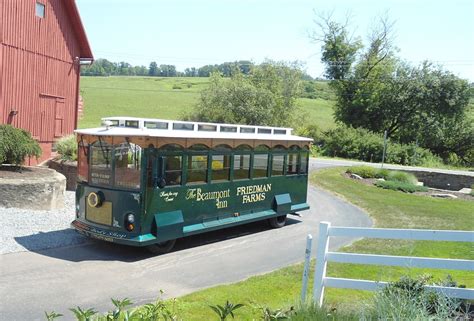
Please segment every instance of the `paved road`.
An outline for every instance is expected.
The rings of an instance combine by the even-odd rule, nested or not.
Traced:
[[[174,252],[156,257],[150,256],[145,250],[125,247],[101,242],[96,242],[70,247],[65,247],[41,251],[6,254],[0,256],[0,320],[44,320],[43,310],[53,310],[72,317],[67,308],[74,306],[93,307],[103,312],[111,309],[110,298],[132,298],[134,302],[140,304],[151,301],[158,297],[160,289],[166,290],[167,297],[175,297],[218,284],[235,282],[253,275],[265,273],[303,260],[306,234],[311,233],[317,239],[318,222],[322,220],[329,220],[333,225],[354,226],[371,226],[371,221],[364,212],[315,187],[309,187],[308,199],[312,210],[301,212],[302,217],[290,216],[289,224],[282,229],[274,230],[268,228],[265,222],[237,227],[190,237],[179,241]],[[336,239],[330,246],[335,248],[348,243],[350,239]]]

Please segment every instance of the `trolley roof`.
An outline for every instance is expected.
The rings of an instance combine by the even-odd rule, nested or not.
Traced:
[[[129,117],[108,117],[101,120],[104,127],[74,130],[77,134],[101,136],[130,136],[178,138],[202,138],[237,139],[291,141],[299,141],[310,142],[314,139],[292,135],[293,128],[228,124],[216,123],[194,122],[171,120]]]

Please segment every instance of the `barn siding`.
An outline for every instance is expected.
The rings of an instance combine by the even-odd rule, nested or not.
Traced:
[[[41,0],[45,5],[45,18],[37,17],[35,13],[36,0],[1,0],[4,2],[3,27],[4,32],[2,43],[9,46],[32,52],[36,54],[58,59],[67,62],[72,62],[74,58],[80,56],[80,49],[74,29],[71,25],[63,0]]]
[[[45,0],[39,1],[45,4],[45,18],[37,17],[35,13],[36,0],[0,0],[0,37],[1,41],[0,56],[0,123],[8,123],[14,126],[28,130],[39,142],[43,149],[43,155],[42,160],[50,157],[52,144],[58,137],[72,133],[76,126],[79,65],[75,58],[80,56],[80,49],[75,30],[70,21],[64,2],[69,0]],[[17,115],[12,117],[10,111],[17,111]]]

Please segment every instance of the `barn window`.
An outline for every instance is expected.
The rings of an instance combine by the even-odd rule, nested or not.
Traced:
[[[36,2],[36,16],[42,18],[46,17],[45,16],[45,4],[44,4],[40,2]]]

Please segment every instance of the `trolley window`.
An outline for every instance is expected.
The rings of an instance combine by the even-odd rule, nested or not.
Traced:
[[[309,155],[308,151],[305,151],[300,154],[300,174],[307,174],[308,170],[308,159]]]
[[[141,147],[135,144],[126,142],[115,146],[114,149],[115,179],[115,186],[130,189],[140,189],[140,173],[141,151]]]
[[[134,120],[126,120],[125,123],[125,127],[136,128],[140,127],[139,126],[139,122]]]
[[[202,183],[206,183],[207,179],[208,155],[188,155],[187,184]]]
[[[145,128],[152,129],[168,129],[168,123],[166,122],[161,122],[145,121],[144,124]]]
[[[273,155],[272,160],[272,176],[280,176],[284,174],[283,170],[284,168],[284,155]]]
[[[241,155],[234,155],[234,162],[233,166],[234,180],[244,179],[248,179],[250,176],[250,154],[243,154]]]
[[[288,156],[287,171],[287,175],[294,175],[298,174],[298,153],[289,153]]]
[[[83,182],[87,182],[88,180],[89,167],[88,156],[88,146],[81,141],[78,145],[77,158],[77,180]]]
[[[109,146],[106,142],[98,141],[90,147],[91,156],[90,173],[90,180],[91,184],[111,186],[112,182],[112,146]]]
[[[268,154],[254,154],[253,175],[254,178],[267,177],[268,169]]]
[[[173,186],[180,185],[182,180],[182,156],[175,155],[171,156],[171,155],[165,157],[165,176],[166,186]]]
[[[221,181],[226,181],[230,179],[230,160],[231,156],[229,155],[212,155],[212,165],[211,180],[212,182]]]

